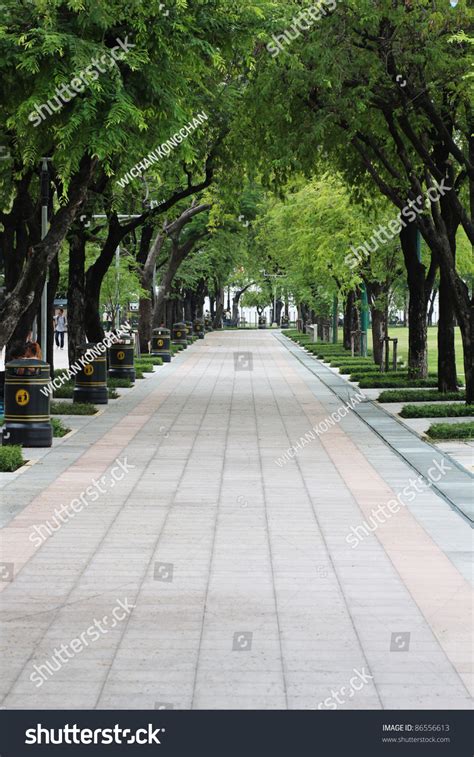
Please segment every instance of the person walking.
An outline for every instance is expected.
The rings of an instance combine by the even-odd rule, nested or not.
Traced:
[[[67,329],[67,321],[62,308],[59,308],[56,315],[54,320],[55,330],[55,340],[56,346],[63,350],[64,347],[64,335]]]

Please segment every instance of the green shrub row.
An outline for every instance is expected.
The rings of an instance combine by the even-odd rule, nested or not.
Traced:
[[[133,384],[130,379],[126,378],[115,378],[109,377],[107,380],[108,387],[113,389],[122,388],[132,388]]]
[[[355,366],[363,366],[367,365],[370,366],[377,367],[371,358],[357,357],[351,358],[350,353],[346,356],[332,358],[330,363],[331,367],[338,367],[350,365]]]
[[[365,366],[363,365],[348,365],[338,366],[340,374],[349,374],[356,373],[369,375],[370,374],[375,374],[381,375],[380,367],[374,364]],[[393,371],[389,371],[390,374],[394,373]],[[384,373],[383,375],[389,375]]]
[[[92,415],[97,413],[98,409],[93,404],[87,403],[72,403],[51,401],[50,411],[52,415]]]
[[[453,417],[474,416],[474,405],[469,405],[453,403],[439,404],[419,405],[409,404],[404,406],[399,414],[405,418],[420,418],[443,417]]]
[[[408,371],[392,371],[388,373],[382,373],[377,369],[373,370],[367,371],[355,371],[350,377],[350,381],[357,382],[367,379],[368,380],[375,379],[373,380],[390,381],[408,381]],[[427,379],[430,380],[435,380],[435,387],[437,384],[437,374],[433,373],[429,373]]]
[[[65,385],[59,388],[54,390],[53,395],[53,399],[73,399],[74,388],[72,384],[70,385]],[[117,399],[119,396],[114,387],[111,384],[109,387],[109,399]]]
[[[466,399],[465,391],[442,393],[430,389],[424,390],[405,390],[401,390],[385,391],[380,394],[377,401],[382,403],[405,402],[431,402],[454,401],[458,400],[462,401]]]
[[[390,376],[386,374],[375,377],[365,377],[360,379],[359,384],[359,388],[405,388],[412,387],[416,388],[429,387],[437,387],[437,378],[417,379],[409,379],[406,377],[400,377],[399,373],[395,373]]]
[[[464,422],[466,423],[446,424],[447,423],[432,424],[427,432],[428,436],[434,439],[443,440],[469,440],[474,439],[474,422]]]
[[[154,365],[162,365],[163,361],[161,357],[148,354],[143,354],[138,358],[136,359],[136,363],[140,362],[141,363],[151,363]]]

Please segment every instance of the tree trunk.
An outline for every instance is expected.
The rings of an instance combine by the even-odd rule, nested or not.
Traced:
[[[387,335],[385,312],[374,306],[371,307],[372,325],[372,336],[373,358],[375,363],[380,366],[382,365],[383,355],[383,349],[384,339]]]
[[[233,326],[237,326],[239,319],[239,303],[242,296],[255,282],[250,282],[250,283],[238,290],[236,290],[232,299],[232,311],[231,322]]]
[[[439,229],[432,228],[422,219],[418,222],[423,225],[423,233],[431,249],[437,253],[440,266],[440,271],[443,276],[449,292],[462,337],[464,365],[466,380],[466,402],[470,404],[474,402],[473,342],[474,326],[474,304],[470,298],[468,287],[456,270],[450,243],[445,234],[440,233]]]
[[[377,281],[365,281],[371,315],[372,327],[372,348],[374,361],[377,365],[382,366],[384,337],[388,336],[388,318],[387,307],[381,308],[383,302],[387,303],[387,291],[390,286],[386,283],[381,283]]]
[[[63,241],[85,198],[95,164],[95,160],[88,157],[82,160],[79,171],[74,176],[70,184],[69,199],[67,203],[61,206],[51,220],[49,231],[44,239],[33,247],[27,258],[20,277],[13,290],[9,292],[0,306],[0,351],[12,334],[21,315],[33,302],[38,285],[39,272],[46,270],[57,255]]]
[[[156,255],[158,251],[149,258],[150,254],[150,248],[153,232],[153,228],[151,224],[144,225],[141,236],[139,251],[137,257],[137,261],[141,267],[140,282],[142,289],[148,292],[150,296],[146,297],[144,296],[139,298],[139,308],[138,337],[140,348],[140,354],[148,354],[151,337],[152,328],[151,324],[153,308],[152,299],[154,292],[152,292],[153,284],[153,276],[156,260]]]
[[[155,297],[155,301],[153,310],[152,321],[153,328],[158,328],[165,321],[165,308],[167,299],[171,292],[173,280],[180,266],[183,259],[182,254],[182,248],[173,242],[172,249],[168,263],[164,272]]]
[[[213,329],[222,329],[222,318],[224,310],[224,287],[218,287],[216,294],[216,309],[213,324]]]
[[[277,300],[276,307],[276,318],[275,320],[277,324],[280,324],[282,309],[283,311],[284,304],[282,300]]]
[[[436,300],[436,296],[438,291],[436,288],[432,290],[431,296],[429,301],[428,312],[428,316],[427,318],[428,326],[432,326],[433,325],[433,321],[434,305]]]
[[[426,378],[428,371],[427,340],[427,299],[429,295],[426,284],[426,267],[418,260],[416,244],[417,232],[416,225],[412,223],[400,231],[400,239],[407,272],[407,281],[409,292],[408,317],[409,324],[408,347],[408,377],[413,379]]]
[[[139,297],[139,312],[138,335],[141,355],[149,353],[150,343],[152,335],[152,327],[153,307],[151,298]]]
[[[100,254],[94,263],[89,268],[86,273],[85,280],[85,329],[88,341],[97,343],[103,341],[105,334],[100,313],[100,293],[103,280],[114,258],[118,246],[123,237],[118,220],[114,215],[110,220],[108,235]]]
[[[351,332],[353,324],[353,320],[355,307],[355,294],[353,290],[347,293],[344,309],[343,332],[343,345],[345,349],[351,349]]]
[[[38,279],[35,292],[34,297],[29,307],[22,313],[8,342],[7,347],[7,352],[15,341],[25,342],[30,332],[32,331],[35,318],[39,316],[40,312],[40,307],[42,292],[44,284],[44,275]]]
[[[70,366],[80,358],[79,346],[86,342],[86,336],[84,324],[85,318],[85,260],[86,238],[84,232],[75,228],[69,236],[69,267],[67,296],[68,300],[68,356]]]
[[[441,392],[455,392],[458,388],[457,382],[455,352],[454,315],[454,310],[449,290],[442,271],[440,275],[439,296],[439,316],[437,341],[438,345],[438,390]]]
[[[207,289],[205,280],[201,279],[197,287],[196,292],[196,318],[203,318],[204,306],[205,298]]]
[[[56,296],[57,288],[60,276],[59,262],[58,257],[54,257],[50,265],[49,274],[49,279],[47,291],[47,344],[45,352],[43,354],[43,359],[47,361],[50,365],[51,375],[53,375],[54,369],[54,325],[53,321],[54,301]]]
[[[184,294],[184,317],[185,321],[193,321],[193,316],[192,301],[190,292],[186,291]]]

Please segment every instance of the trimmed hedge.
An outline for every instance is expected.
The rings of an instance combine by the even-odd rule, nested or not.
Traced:
[[[441,440],[466,440],[474,439],[474,422],[464,422],[466,423],[446,424],[442,423],[438,424],[432,424],[426,434],[431,438]]]
[[[26,462],[23,457],[22,447],[18,445],[8,445],[0,447],[0,472],[13,472],[22,466]]]
[[[352,365],[353,366],[363,366],[368,365],[377,367],[372,358],[356,357],[352,358],[349,353],[347,356],[336,357],[330,361],[331,367],[336,367]]]
[[[456,404],[449,403],[447,404],[413,405],[409,404],[404,406],[399,414],[402,418],[420,418],[443,417],[453,417],[474,416],[474,405]]]
[[[58,388],[54,388],[53,393],[53,398],[62,399],[69,399],[73,398],[73,393],[74,387],[72,383],[67,383]]]
[[[67,378],[67,373],[65,369],[55,369],[53,375],[53,379],[65,377],[64,384],[72,384],[74,380],[73,377]]]
[[[72,384],[70,385],[65,385],[59,388],[54,390],[53,395],[53,399],[72,399],[73,397],[74,388]],[[113,388],[109,388],[109,399],[117,399],[119,396],[117,392]]]
[[[150,363],[154,365],[162,365],[163,361],[161,357],[148,354],[143,354],[138,358],[136,359],[136,363]]]
[[[360,379],[359,384],[359,388],[405,388],[412,387],[416,388],[429,387],[437,387],[437,378],[417,379],[409,379],[406,377],[401,377],[398,373],[398,379],[394,373],[393,378],[385,374],[376,377],[365,377]]]
[[[459,400],[462,401],[466,398],[464,391],[443,393],[431,390],[402,390],[385,391],[380,394],[377,401],[382,403],[403,402],[421,402],[425,401],[430,402],[453,401]]]
[[[354,372],[350,377],[350,381],[357,382],[367,379],[374,379],[378,378],[383,381],[389,381],[408,380],[408,371],[391,371],[388,373],[381,373],[379,369],[365,371],[363,370]],[[428,380],[435,380],[437,386],[437,375],[432,373],[428,374]]]
[[[98,409],[93,404],[87,403],[75,403],[59,402],[51,401],[50,411],[52,415],[92,415],[97,413]]]
[[[381,374],[380,367],[375,364],[370,365],[346,365],[338,366],[340,374],[350,374],[354,373],[367,374]]]
[[[107,382],[108,387],[113,389],[120,388],[132,388],[133,384],[130,379],[126,378],[120,378],[108,377]]]

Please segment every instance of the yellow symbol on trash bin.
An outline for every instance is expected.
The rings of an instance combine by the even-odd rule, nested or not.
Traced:
[[[24,406],[28,404],[30,399],[30,395],[25,389],[21,389],[16,392],[16,403],[20,406]]]
[[[157,342],[158,346],[161,347],[164,345],[164,341],[161,339],[160,338]]]
[[[84,374],[88,376],[92,375],[94,371],[94,369],[92,365],[90,364],[86,364],[84,367]]]
[[[179,330],[177,333],[177,337],[179,338],[181,337],[181,333]]]
[[[119,351],[117,354],[117,356],[118,360],[122,361],[125,357],[125,355],[124,351]]]

